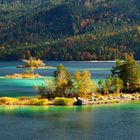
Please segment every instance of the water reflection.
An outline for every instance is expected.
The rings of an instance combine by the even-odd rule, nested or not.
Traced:
[[[66,107],[56,106],[58,107],[49,106],[43,107],[39,106],[30,107],[32,106],[26,106],[22,107],[12,106],[7,107],[3,106],[0,107],[0,127],[0,139],[12,140],[28,140],[32,139],[43,140],[47,139],[48,140],[69,140],[74,139],[79,140],[96,139],[110,140],[115,139],[119,140],[132,139],[137,140],[140,136],[139,132],[140,128],[140,104],[138,103],[136,104],[115,105],[97,106],[87,106],[71,107],[73,106]]]

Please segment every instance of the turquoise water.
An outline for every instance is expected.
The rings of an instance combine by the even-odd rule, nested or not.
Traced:
[[[43,84],[45,79],[53,76],[53,72],[57,69],[55,67],[60,64],[64,64],[64,65],[70,72],[73,75],[75,71],[89,70],[90,71],[92,75],[92,79],[96,82],[101,79],[105,79],[110,73],[112,66],[114,66],[114,62],[58,62],[60,61],[56,62],[52,61],[53,62],[46,62],[46,65],[53,66],[54,66],[54,68],[48,69],[40,69],[36,70],[36,72],[44,76],[45,76],[45,78],[35,79],[5,79],[3,76],[15,73],[21,73],[26,70],[24,69],[19,69],[15,67],[18,65],[22,65],[22,62],[0,62],[0,96],[8,96],[12,97],[25,96],[32,96],[37,95],[37,93],[33,88],[34,85],[39,85]]]
[[[140,140],[140,103],[133,103],[131,104],[105,105],[106,106],[80,106],[78,107],[74,106],[68,107],[64,107],[56,106],[58,107],[51,106],[47,107],[43,106],[0,106],[0,140]],[[40,85],[44,82],[45,78],[35,79],[16,79],[18,80],[11,79],[7,79],[3,78],[4,75],[11,74],[17,72],[23,72],[23,69],[17,69],[16,66],[21,64],[21,62],[0,62],[0,96],[9,96],[13,97],[24,96],[30,96],[37,95],[33,88],[34,85]],[[71,73],[73,75],[74,71],[81,70],[88,70],[92,73],[92,77],[96,82],[100,79],[105,79],[110,73],[111,67],[114,66],[114,62],[47,62],[47,65],[56,66],[61,63],[63,63],[66,67]],[[41,69],[37,70],[37,72],[48,78],[52,77],[55,68],[51,69]]]
[[[67,107],[29,107],[31,106],[25,107],[0,107],[0,140],[73,140],[130,140],[140,140],[140,104],[138,103],[136,104],[112,105],[101,106]]]

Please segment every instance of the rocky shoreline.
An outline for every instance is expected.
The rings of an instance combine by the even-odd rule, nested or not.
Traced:
[[[71,98],[57,97],[54,99],[49,100],[45,98],[33,97],[21,97],[17,98],[5,97],[1,97],[0,100],[0,105],[37,105],[41,106],[56,105],[64,106],[81,105],[98,105],[111,104],[122,103],[126,103],[140,101],[140,93],[136,93],[134,94],[116,94],[104,95],[100,95],[96,94],[91,97],[90,99],[84,98]]]
[[[92,96],[92,99],[88,99],[84,101],[87,102],[88,105],[102,104],[106,104],[119,103],[125,103],[135,101],[140,101],[140,93],[130,94],[125,94],[119,93],[121,94],[115,94],[101,95],[96,95],[96,94]]]

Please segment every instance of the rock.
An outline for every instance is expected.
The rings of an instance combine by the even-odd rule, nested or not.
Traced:
[[[112,100],[114,98],[110,96],[109,95],[108,100]]]
[[[99,100],[103,100],[102,101],[106,99],[102,97],[100,97]]]
[[[17,68],[24,68],[26,67],[22,65],[18,65]]]
[[[92,101],[97,101],[99,100],[95,97],[92,97]]]
[[[75,103],[74,101],[74,105],[83,105],[82,102],[81,98],[80,100],[79,98]]]
[[[132,102],[133,101],[137,99],[134,97],[131,98]]]
[[[77,99],[76,103],[75,101],[74,104],[75,105],[87,105],[88,103],[88,101],[84,99]]]
[[[128,99],[130,97],[128,97],[124,95],[120,95],[120,98],[124,100]]]
[[[114,102],[118,103],[121,101],[119,100],[117,100]]]
[[[105,104],[109,104],[109,102],[107,101],[104,102]]]

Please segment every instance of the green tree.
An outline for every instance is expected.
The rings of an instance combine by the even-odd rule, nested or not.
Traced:
[[[117,75],[114,79],[113,84],[114,88],[114,92],[119,93],[120,93],[120,92],[123,88],[123,82]]]
[[[112,92],[114,90],[112,88],[113,80],[112,76],[110,76],[106,79],[105,84],[105,88],[106,94]]]
[[[47,93],[46,96],[48,99],[53,98],[57,95],[55,95],[56,88],[56,84],[54,80],[52,79],[46,79],[45,81],[46,85],[46,89]]]
[[[40,94],[41,98],[45,97],[46,90],[46,86],[44,86],[43,84],[40,86],[36,86],[35,84],[34,89],[39,91],[39,96]]]
[[[113,76],[109,76],[105,81],[101,80],[98,82],[98,88],[99,92],[103,94],[116,93],[120,93],[121,89],[122,91],[123,85],[123,81],[117,76],[111,77]]]
[[[66,96],[67,95],[66,90],[68,89],[72,89],[73,86],[72,77],[71,75],[63,65],[62,64],[58,66],[57,65],[57,69],[54,73],[56,88],[56,92],[58,96]]]
[[[117,60],[116,65],[117,66],[113,67],[112,72],[112,76],[118,76],[123,82],[123,86],[125,91],[133,91],[137,90],[140,86],[140,69],[139,64],[136,60],[135,62],[133,55],[128,55],[125,59],[124,61],[118,61]]]
[[[99,80],[98,83],[98,89],[99,93],[102,93],[104,85],[105,85],[103,80]]]

